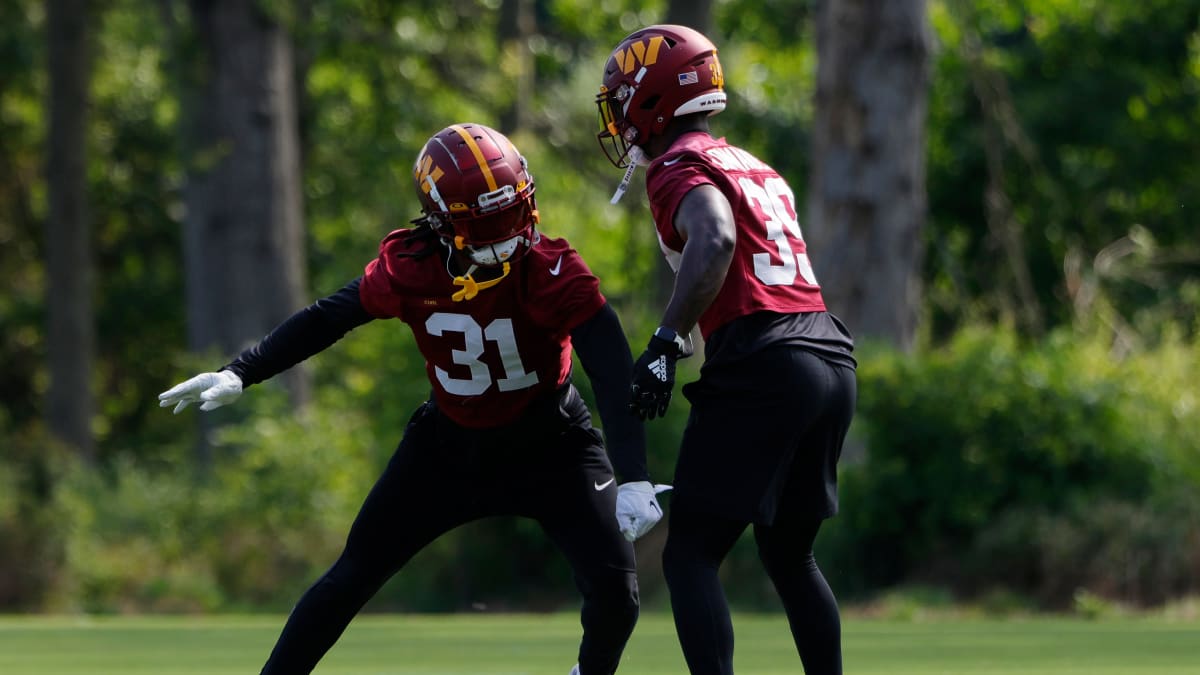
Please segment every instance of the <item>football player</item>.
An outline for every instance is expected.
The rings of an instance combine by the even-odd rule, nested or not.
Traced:
[[[676,360],[691,353],[688,337],[696,324],[706,345],[699,380],[682,387],[691,407],[678,458],[663,562],[678,635],[690,672],[697,675],[733,674],[733,629],[717,569],[743,531],[752,524],[760,558],[783,604],[803,666],[808,674],[841,673],[840,618],[836,601],[814,559],[812,546],[822,521],[837,511],[836,467],[855,406],[856,380],[852,337],[840,321],[828,313],[803,240],[792,188],[769,164],[711,134],[708,117],[726,108],[724,78],[716,47],[704,35],[683,26],[655,25],[636,31],[620,42],[607,61],[597,101],[600,115],[599,141],[612,163],[627,170],[613,201],[620,199],[636,166],[646,164],[650,209],[664,253],[677,274],[673,292],[643,355],[635,363],[630,408],[643,419],[664,415],[672,396]]]
[[[258,383],[329,347],[350,330],[376,319],[398,318],[412,329],[432,387],[432,396],[412,414],[397,449],[355,518],[340,558],[300,597],[262,672],[294,674],[310,672],[366,602],[421,549],[455,527],[487,516],[514,515],[535,519],[571,564],[581,595],[583,632],[575,674],[606,675],[614,672],[637,617],[639,602],[632,542],[663,515],[646,469],[643,428],[625,409],[633,358],[617,316],[600,292],[597,279],[568,241],[539,234],[534,181],[522,156],[506,136],[482,124],[454,124],[432,136],[419,153],[412,172],[423,214],[411,227],[389,233],[362,275],[336,293],[300,310],[218,372],[200,374],[159,395],[161,404],[179,411],[194,401],[205,411],[233,402],[245,387]],[[571,381],[572,346],[592,383],[607,442],[592,425],[588,408]],[[454,498],[445,499],[447,482],[454,484]]]

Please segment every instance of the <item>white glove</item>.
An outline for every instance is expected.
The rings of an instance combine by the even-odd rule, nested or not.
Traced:
[[[200,374],[177,385],[159,395],[160,407],[175,406],[173,413],[178,414],[192,402],[202,402],[199,410],[208,411],[234,402],[242,394],[243,384],[239,376],[230,371],[221,371]]]
[[[621,484],[618,488],[616,515],[620,530],[626,539],[631,542],[636,540],[647,532],[662,518],[663,512],[655,495],[670,489],[673,486],[662,484],[652,484],[647,481],[637,481]]]

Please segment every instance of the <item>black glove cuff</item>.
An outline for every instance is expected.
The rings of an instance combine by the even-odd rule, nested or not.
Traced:
[[[647,346],[647,350],[657,356],[664,355],[673,361],[679,359],[681,355],[681,351],[677,343],[671,340],[665,339],[656,334],[651,337]]]
[[[687,342],[684,337],[680,335],[670,328],[665,326],[659,326],[652,335],[648,348],[654,349],[658,354],[665,354],[674,359],[678,359],[685,355]]]

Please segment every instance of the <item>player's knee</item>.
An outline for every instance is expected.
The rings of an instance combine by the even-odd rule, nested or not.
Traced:
[[[399,565],[390,564],[384,556],[356,554],[348,547],[320,580],[322,584],[346,595],[373,594],[399,569]]]
[[[577,579],[580,589],[586,598],[595,603],[599,604],[626,607],[632,608],[635,612],[639,604],[639,594],[636,572],[630,571],[608,569],[589,575],[585,578]]]
[[[767,574],[777,582],[799,576],[809,576],[818,570],[812,544],[820,525],[820,520],[802,527],[776,528],[755,527],[755,539],[759,558]]]
[[[686,584],[688,580],[694,579],[703,569],[710,566],[700,554],[692,547],[688,546],[677,539],[668,538],[662,557],[663,573],[668,586],[678,583]]]
[[[619,600],[615,601],[610,609],[611,614],[618,620],[621,625],[631,627],[638,621],[640,610],[640,601],[635,591],[633,595],[622,596]]]
[[[682,558],[677,546],[668,538],[662,554],[661,559],[664,577],[667,583],[671,584],[673,580],[678,577],[681,568]]]
[[[640,599],[636,573],[628,572],[619,575],[619,579],[615,581],[612,591],[613,602],[622,614],[636,620],[640,606]]]
[[[639,614],[640,602],[636,574],[632,572],[619,572],[615,571],[592,580],[590,592],[586,593],[588,602],[596,610],[615,623],[631,626],[636,622]]]
[[[806,578],[819,573],[819,569],[814,554],[811,552],[786,555],[764,555],[760,550],[760,559],[767,574],[777,586],[788,583],[793,580],[801,578]]]

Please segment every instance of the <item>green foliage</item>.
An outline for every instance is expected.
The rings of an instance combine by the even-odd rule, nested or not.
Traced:
[[[426,3],[425,12],[409,5],[382,6],[368,3],[332,1],[311,4],[311,16],[294,27],[298,49],[306,62],[302,123],[305,148],[305,191],[315,292],[325,294],[361,273],[363,264],[375,255],[380,238],[418,215],[410,173],[413,160],[426,139],[449,123],[471,121],[493,124],[507,94],[502,77],[475,77],[492,69],[486,58],[496,50],[493,35],[495,12],[482,12],[477,1]],[[455,35],[470,34],[471,49],[458,49]]]
[[[166,71],[162,27],[145,21],[145,8],[135,0],[122,0],[102,13],[95,62],[89,118],[89,206],[94,219],[93,248],[98,284],[95,306],[98,357],[93,378],[99,409],[93,425],[103,456],[141,445],[155,446],[170,437],[163,418],[149,402],[162,387],[162,374],[169,373],[178,352],[167,345],[185,344],[181,235],[177,224],[181,217],[182,172],[176,153],[178,106]]]
[[[964,553],[962,564],[973,588],[1017,588],[1043,606],[1081,610],[1080,597],[1102,598],[1108,603],[1135,607],[1157,605],[1187,594],[1196,586],[1196,563],[1200,558],[1200,548],[1194,524],[1200,519],[1200,501],[1189,491],[1173,490],[1139,502],[1102,498],[1056,510],[1039,507],[1013,507],[1004,510],[988,527],[981,530],[971,548]]]
[[[259,607],[287,608],[319,571],[333,562],[351,521],[377,470],[367,429],[350,410],[325,415],[315,411],[296,420],[280,410],[280,397],[265,396],[253,421],[227,428],[217,439],[228,458],[205,481],[177,468],[188,464],[177,457],[163,467],[150,467],[129,455],[122,458],[106,473],[75,465],[57,486],[56,504],[71,527],[67,534],[66,559],[56,604],[63,608],[100,612],[139,610],[190,611]]]
[[[790,182],[798,202],[797,211],[803,213],[811,155],[809,147],[816,81],[816,47],[813,23],[806,8],[785,2],[739,2],[719,3],[717,29],[712,37],[719,49],[729,96],[728,108],[710,121],[714,132],[749,150],[777,169]]]
[[[11,434],[0,424],[0,437],[6,440],[4,451],[0,456],[0,571],[0,606],[18,610],[35,610],[40,608],[46,594],[54,587],[62,562],[64,539],[62,512],[46,506],[60,477],[60,464],[67,453],[40,429]]]
[[[1153,337],[1164,321],[1180,321],[1194,331],[1200,251],[1196,246],[1197,154],[1200,135],[1200,2],[1165,0],[1150,2],[1030,2],[1019,0],[985,4],[948,0],[930,4],[941,49],[935,61],[929,123],[929,220],[926,232],[931,311],[936,334],[950,334],[963,318],[978,315],[1022,320],[1023,330],[1069,324],[1077,312],[1090,317],[1098,294],[1115,333],[1130,325]],[[1127,239],[1143,228],[1159,246],[1133,257]],[[1022,294],[1019,285],[1022,267],[1029,272],[1033,294]],[[1005,246],[1009,235],[1017,237],[1016,251]],[[1037,317],[1021,319],[1031,309]]]
[[[1200,466],[1200,433],[1186,421],[1194,404],[1193,384],[1200,375],[1199,345],[1176,342],[1122,361],[1111,357],[1107,343],[1064,331],[1039,344],[1022,343],[1010,330],[966,329],[944,348],[908,357],[870,346],[860,357],[860,397],[856,433],[867,446],[865,457],[848,456],[843,469],[842,514],[833,526],[833,547],[852,569],[841,583],[862,589],[909,580],[949,583],[971,593],[996,583],[1056,603],[1072,596],[1076,584],[1137,601],[1159,602],[1168,589],[1194,586],[1196,501],[1185,498]],[[1139,563],[1116,559],[1130,554],[1143,557]]]

